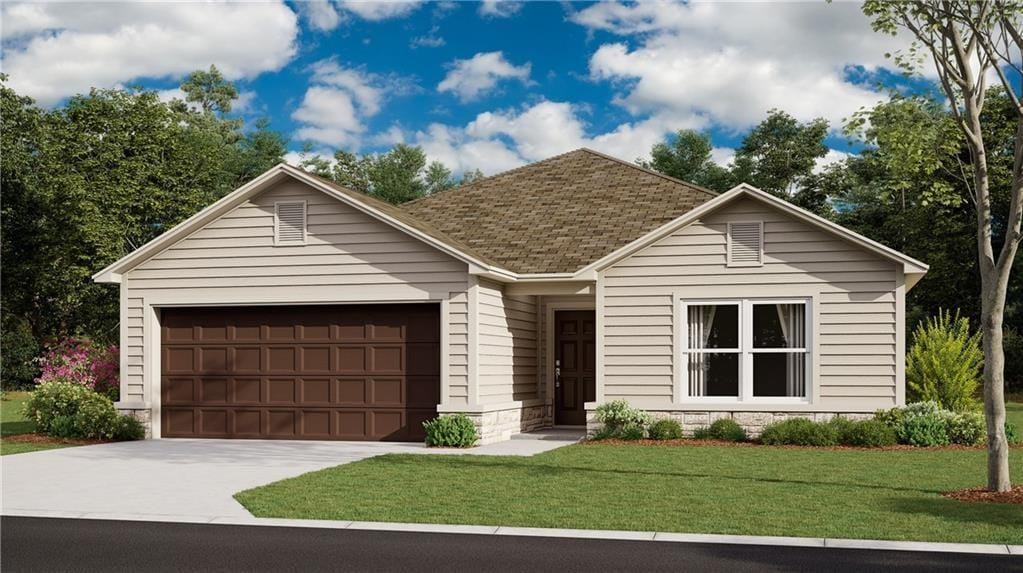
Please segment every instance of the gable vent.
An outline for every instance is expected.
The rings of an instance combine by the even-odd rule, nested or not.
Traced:
[[[728,223],[728,264],[732,266],[760,266],[763,261],[763,222],[758,222]]]
[[[293,202],[275,202],[275,245],[300,245],[305,244],[306,232],[306,204],[303,200]]]

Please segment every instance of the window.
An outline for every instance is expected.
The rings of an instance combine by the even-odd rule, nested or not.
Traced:
[[[761,266],[763,262],[763,222],[730,222],[727,227],[727,266]]]
[[[294,245],[305,245],[306,233],[306,201],[293,201],[291,202],[275,202],[275,244],[279,246]]]
[[[683,327],[685,344],[683,350],[684,389],[689,397],[739,400],[760,399],[807,399],[807,388],[809,324],[807,300],[765,301],[744,299],[731,301],[691,302],[683,304]]]

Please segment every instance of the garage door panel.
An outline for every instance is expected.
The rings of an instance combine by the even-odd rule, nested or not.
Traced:
[[[422,421],[435,417],[440,395],[439,322],[437,305],[387,305],[188,309],[164,309],[162,314],[163,374],[161,382],[163,434],[168,437],[214,437],[303,439],[392,440],[423,439]]]

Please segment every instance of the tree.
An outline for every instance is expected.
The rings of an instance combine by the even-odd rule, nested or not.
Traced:
[[[482,171],[478,167],[473,169],[464,171],[458,185],[466,185],[471,184],[475,182],[484,178],[485,176]]]
[[[288,139],[281,133],[270,129],[270,121],[266,118],[259,118],[254,125],[255,129],[245,134],[237,144],[235,153],[230,170],[234,174],[236,187],[248,182],[272,167],[282,162],[287,151]]]
[[[186,101],[197,104],[203,112],[209,113],[216,112],[223,114],[229,113],[232,108],[232,101],[238,98],[238,92],[234,85],[225,80],[221,72],[212,64],[208,70],[198,70],[193,72],[180,84],[180,88],[186,96]]]
[[[335,151],[333,163],[318,155],[305,157],[301,164],[304,169],[332,180],[348,188],[369,194],[387,202],[398,204],[413,200],[428,194],[452,188],[457,184],[450,170],[440,162],[427,162],[426,154],[420,147],[398,144],[385,153],[357,155],[344,150]],[[305,153],[312,149],[307,145]]]
[[[897,54],[895,61],[908,71],[917,70],[926,57],[930,60],[957,126],[964,136],[969,153],[967,171],[971,175],[967,190],[976,208],[976,236],[981,285],[981,322],[984,356],[984,408],[987,428],[988,488],[994,491],[1007,491],[1011,488],[1005,428],[1003,322],[1011,270],[1021,238],[1021,217],[1023,213],[1023,105],[1010,80],[1023,72],[1018,56],[1023,50],[1023,5],[1013,0],[984,1],[946,0],[941,2],[892,0],[867,0],[863,9],[876,31],[893,34],[903,29],[915,39],[909,52]],[[988,73],[996,76],[1011,103],[1010,110],[1016,118],[1015,139],[1011,151],[1013,159],[1009,186],[1010,196],[1007,212],[996,213],[992,195],[992,174],[983,112],[988,88]],[[1000,220],[1004,222],[1004,235],[997,251],[994,237]]]
[[[801,123],[787,113],[775,109],[768,112],[767,118],[755,127],[744,139],[741,147],[737,150],[732,168],[732,178],[740,182],[746,182],[763,190],[784,198],[790,197],[807,183],[818,160],[827,154],[828,148],[824,141],[828,131],[828,123],[823,118]]]
[[[731,178],[727,169],[716,164],[712,159],[712,144],[709,136],[694,130],[681,129],[666,141],[655,144],[651,150],[651,158],[649,162],[642,159],[637,160],[637,164],[645,168],[652,169],[675,178],[721,191],[731,187]]]

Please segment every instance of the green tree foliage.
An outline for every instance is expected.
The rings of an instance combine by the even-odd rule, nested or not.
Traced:
[[[116,339],[118,291],[92,282],[91,274],[138,247],[283,158],[285,140],[262,122],[246,133],[239,120],[225,116],[234,88],[215,78],[214,68],[205,76],[191,76],[181,88],[199,105],[189,107],[186,102],[162,102],[155,92],[132,89],[94,90],[71,98],[62,108],[43,110],[5,85],[0,85],[0,119],[2,207],[2,276],[3,336],[24,334],[26,322],[32,338],[26,345],[69,334],[84,334],[105,343]]]
[[[191,73],[180,85],[181,91],[186,94],[186,101],[197,103],[203,112],[212,112],[227,113],[231,111],[233,100],[238,99],[238,93],[234,85],[227,81],[215,66],[211,65],[208,71],[198,70]]]
[[[345,187],[371,195],[390,203],[399,204],[454,187],[458,184],[449,169],[440,162],[428,162],[425,152],[420,147],[403,144],[398,144],[388,151],[383,153],[357,155],[344,150],[335,151],[333,163],[319,155],[308,156],[302,160],[302,167],[308,171],[332,180]],[[477,171],[462,177],[482,178],[482,174]],[[307,145],[305,154],[312,150]]]
[[[655,144],[651,150],[651,161],[640,159],[636,163],[646,168],[651,169],[678,179],[721,191],[730,187],[732,182],[731,175],[727,169],[716,164],[712,159],[712,145],[709,135],[693,130],[681,129],[666,141]]]
[[[940,311],[936,316],[929,318],[919,325],[913,335],[913,340],[906,357],[906,376],[908,397],[910,401],[935,401],[945,409],[958,412],[975,410],[977,404],[976,396],[980,387],[983,356],[980,346],[980,332],[971,332],[968,319],[957,314],[953,317],[949,311]]]

